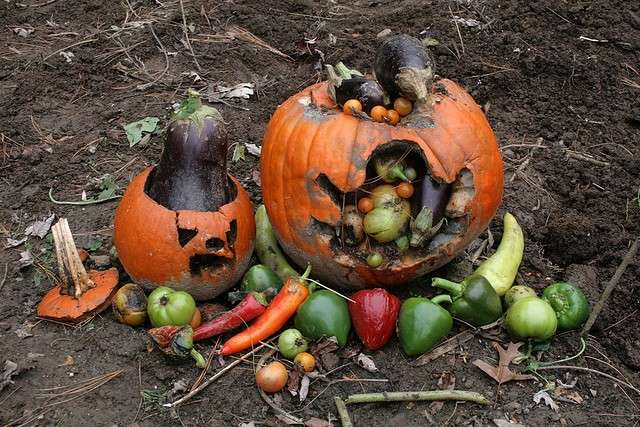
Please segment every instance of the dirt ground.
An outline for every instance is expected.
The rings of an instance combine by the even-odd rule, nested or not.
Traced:
[[[181,396],[180,383],[190,387],[201,372],[190,364],[170,365],[157,350],[148,354],[146,331],[119,325],[109,311],[75,328],[35,319],[35,306],[52,284],[44,272],[54,267],[51,238],[32,237],[16,248],[4,248],[7,238],[22,239],[26,225],[51,214],[68,218],[78,244],[105,255],[111,247],[112,220],[117,201],[85,206],[53,204],[48,190],[59,200],[80,200],[83,190],[91,197],[97,194],[96,183],[108,173],[122,191],[136,173],[159,159],[162,139],[155,135],[145,144],[129,147],[122,125],[153,115],[165,122],[173,103],[181,100],[189,86],[205,91],[209,85],[255,82],[256,96],[216,104],[225,117],[232,142],[258,145],[273,109],[287,97],[319,79],[320,64],[342,61],[364,71],[370,69],[378,33],[385,28],[439,41],[432,48],[439,74],[460,82],[484,108],[500,141],[506,169],[506,189],[499,219],[506,209],[517,216],[526,234],[526,251],[518,282],[538,288],[567,277],[581,285],[593,305],[640,230],[640,3],[629,1],[497,1],[493,0],[421,1],[186,1],[182,2],[142,0],[106,1],[6,0],[0,3],[0,194],[0,360],[17,362],[19,373],[0,392],[0,423],[4,425],[201,425],[282,424],[256,390],[251,365],[239,365],[176,412],[165,410],[158,404]],[[640,421],[639,394],[595,372],[606,373],[639,386],[640,338],[636,325],[640,319],[640,262],[636,256],[597,321],[582,357],[565,363],[595,371],[540,370],[546,379],[576,384],[569,395],[557,399],[558,411],[533,400],[534,394],[545,387],[541,381],[510,382],[499,387],[471,363],[478,358],[495,363],[496,354],[487,335],[474,338],[427,365],[418,367],[401,352],[395,337],[384,349],[370,354],[380,372],[370,373],[351,363],[330,376],[330,382],[315,380],[304,403],[285,390],[275,400],[283,409],[306,421],[315,418],[337,422],[333,397],[366,391],[428,390],[455,384],[455,388],[483,392],[493,403],[488,407],[466,403],[405,403],[353,405],[348,408],[356,426],[488,425],[508,421],[531,425],[634,425]],[[245,159],[231,164],[232,173],[242,181],[257,204],[260,200],[256,157],[248,152]],[[575,333],[556,337],[543,360],[559,360],[576,353],[580,345]],[[471,269],[469,250],[438,274],[460,279]],[[234,25],[244,28],[291,59],[253,43],[227,37]],[[95,380],[86,395],[56,388],[121,370],[120,375]],[[397,290],[401,296],[428,293],[427,286],[419,284]],[[27,249],[34,258],[34,264],[21,269],[18,261]],[[490,227],[494,241],[500,240],[501,222],[498,218]],[[185,19],[194,58],[183,35]],[[198,347],[207,355],[212,343]],[[221,368],[215,357],[210,371]],[[509,342],[504,334],[492,338]]]

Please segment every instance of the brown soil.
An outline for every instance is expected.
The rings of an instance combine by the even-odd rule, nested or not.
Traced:
[[[27,224],[51,212],[68,218],[78,244],[108,254],[115,202],[86,206],[56,205],[48,199],[49,188],[59,200],[79,200],[83,190],[96,195],[95,180],[109,173],[122,189],[144,166],[158,162],[162,141],[155,135],[147,145],[129,146],[121,126],[149,115],[166,119],[171,104],[181,99],[187,87],[205,88],[207,84],[256,82],[257,96],[216,105],[227,120],[232,142],[260,145],[262,133],[273,109],[294,92],[317,80],[320,58],[331,64],[341,60],[364,71],[371,65],[377,33],[386,28],[440,41],[433,49],[439,74],[462,83],[483,107],[502,145],[507,174],[504,200],[498,219],[506,209],[518,216],[528,239],[519,281],[537,288],[567,276],[581,284],[593,304],[640,229],[640,17],[640,3],[618,1],[537,2],[459,1],[377,1],[183,2],[191,40],[201,71],[183,43],[182,18],[179,1],[79,2],[22,0],[0,3],[0,195],[0,235],[20,239]],[[52,284],[41,271],[54,268],[50,239],[30,238],[23,246],[0,251],[0,282],[8,266],[5,284],[0,286],[0,363],[10,359],[24,369],[0,393],[0,423],[47,425],[238,425],[243,422],[278,424],[278,419],[257,393],[250,365],[239,366],[176,412],[164,411],[150,395],[165,396],[179,379],[190,386],[200,373],[191,363],[172,365],[157,351],[148,352],[146,332],[117,324],[109,311],[77,328],[36,320],[34,307]],[[425,367],[416,367],[400,352],[396,338],[382,350],[370,354],[381,371],[370,374],[352,364],[330,378],[387,378],[389,382],[314,382],[304,404],[284,391],[281,406],[306,420],[312,417],[336,420],[333,396],[368,391],[435,389],[443,371],[455,376],[457,388],[482,392],[494,403],[490,406],[447,403],[437,411],[427,403],[368,404],[349,407],[356,426],[423,425],[429,424],[490,425],[494,419],[509,419],[529,425],[630,425],[637,420],[637,393],[621,389],[604,377],[584,372],[540,371],[547,377],[569,382],[577,375],[576,391],[584,400],[580,405],[559,400],[558,413],[531,398],[544,385],[533,381],[497,385],[470,363],[477,358],[495,361],[489,339],[474,339]],[[596,323],[584,357],[570,362],[638,382],[640,336],[637,332],[640,266],[636,257]],[[124,373],[79,399],[43,409],[42,389],[65,385],[121,369]],[[232,165],[232,172],[241,179],[256,203],[260,202],[256,157],[249,155]],[[233,25],[241,26],[293,58],[293,62],[253,44],[210,36],[223,33]],[[577,352],[577,336],[569,334],[555,338],[544,360],[561,359]],[[460,278],[471,268],[464,255],[438,273]],[[21,270],[16,261],[27,247],[36,258],[35,265]],[[426,293],[427,285],[400,288],[401,296]],[[452,15],[479,21],[481,28],[453,23]],[[32,324],[31,337],[21,338],[15,331]],[[501,220],[491,225],[494,242],[499,240]],[[69,63],[59,52],[73,52]],[[66,356],[73,356],[74,364],[64,365]],[[206,355],[211,344],[199,347]]]

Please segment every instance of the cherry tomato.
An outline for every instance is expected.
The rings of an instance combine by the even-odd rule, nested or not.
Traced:
[[[256,372],[256,382],[259,388],[268,393],[274,393],[283,389],[288,380],[288,372],[284,365],[277,361],[273,361]]]
[[[176,291],[167,287],[157,287],[148,297],[147,311],[150,322],[153,327],[170,326],[182,326],[190,324],[196,309],[195,301],[191,295],[184,291]]]
[[[368,197],[364,197],[358,200],[358,209],[360,212],[365,214],[372,210],[374,206],[373,203],[372,199]]]
[[[411,112],[413,108],[412,102],[407,99],[402,97],[398,97],[394,102],[394,110],[398,112],[399,115],[404,117],[405,116],[411,113]]]
[[[410,183],[406,182],[402,182],[395,189],[398,196],[404,199],[408,199],[413,195],[414,191],[414,186]]]
[[[344,103],[343,108],[343,112],[347,114],[352,115],[356,113],[362,112],[362,104],[359,100],[355,99],[350,99]]]
[[[367,263],[370,267],[374,268],[378,267],[382,264],[384,260],[382,255],[378,252],[372,252],[367,258]]]
[[[303,337],[301,332],[296,329],[288,329],[282,332],[278,340],[278,348],[281,354],[288,359],[292,359],[299,354],[307,350],[308,344],[305,338]]]
[[[385,107],[383,106],[379,105],[374,107],[371,110],[370,115],[373,121],[378,122],[384,122],[387,111]]]
[[[295,356],[294,361],[295,364],[300,366],[306,372],[310,372],[314,370],[315,364],[315,359],[310,353],[306,352],[301,352]]]
[[[389,124],[393,126],[397,125],[400,119],[400,117],[399,113],[395,110],[391,109],[392,110],[387,110],[385,117],[385,121]]]

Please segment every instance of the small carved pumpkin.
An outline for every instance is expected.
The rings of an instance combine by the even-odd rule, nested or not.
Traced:
[[[169,124],[163,152],[158,166],[144,170],[131,182],[117,209],[114,224],[114,242],[122,265],[135,282],[146,287],[165,286],[186,291],[199,300],[210,299],[229,289],[239,280],[250,262],[255,236],[255,223],[252,204],[247,194],[238,181],[227,173],[226,157],[228,145],[224,122],[219,112],[213,108],[202,104],[198,93],[190,90],[189,98],[180,105]]]
[[[148,168],[132,180],[117,209],[114,224],[114,241],[121,263],[133,281],[149,289],[158,286],[168,286],[178,290],[185,290],[198,300],[213,298],[232,287],[242,276],[250,261],[255,237],[255,226],[252,204],[246,192],[235,178],[230,178],[236,190],[235,198],[215,212],[182,210],[172,211],[155,202],[144,192],[145,184],[153,168]]]
[[[450,80],[443,79],[431,84],[424,114],[407,123],[396,126],[375,122],[341,112],[331,97],[328,84],[324,82],[309,87],[285,101],[275,112],[268,125],[263,142],[261,158],[261,179],[265,206],[279,241],[286,253],[300,266],[311,263],[314,273],[325,282],[345,287],[356,288],[391,285],[406,282],[444,265],[463,249],[485,229],[498,208],[503,193],[503,166],[496,139],[481,109],[467,92]],[[446,220],[439,231],[424,247],[389,253],[382,265],[374,268],[367,265],[366,256],[372,252],[370,239],[355,247],[349,247],[339,235],[342,223],[344,205],[357,205],[358,198],[364,196],[361,189],[370,178],[370,161],[376,154],[385,151],[410,155],[423,162],[422,173],[441,183],[451,183],[452,192],[445,209]],[[414,218],[418,213],[414,207],[411,214]]]

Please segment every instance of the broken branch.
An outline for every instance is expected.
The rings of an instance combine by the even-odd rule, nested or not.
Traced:
[[[351,395],[346,399],[345,404],[384,402],[409,401],[433,401],[444,400],[469,401],[485,405],[489,405],[490,401],[481,394],[473,391],[453,390],[433,390],[429,391],[394,392],[368,393]]]

